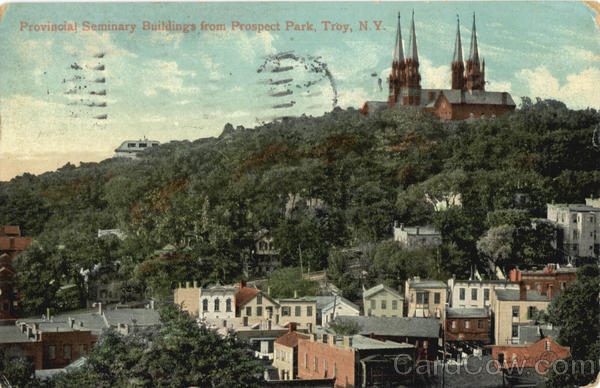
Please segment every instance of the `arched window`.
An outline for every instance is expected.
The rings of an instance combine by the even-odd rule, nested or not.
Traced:
[[[220,303],[219,299],[218,298],[214,300],[214,310],[215,312],[219,311]]]
[[[202,306],[203,306],[203,310],[204,312],[208,311],[208,301],[207,299],[203,299]]]
[[[232,310],[231,299],[229,298],[227,299],[226,300],[226,312],[231,312]]]

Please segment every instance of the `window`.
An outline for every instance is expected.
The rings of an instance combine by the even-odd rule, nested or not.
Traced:
[[[577,230],[573,230],[573,239],[578,239],[578,232]]]
[[[291,308],[288,306],[282,306],[281,311],[281,315],[284,316],[291,316]]]
[[[465,300],[466,291],[465,288],[460,288],[459,291],[459,299],[461,300]]]
[[[262,306],[258,306],[256,309],[256,315],[259,317],[261,317],[263,313],[262,308]]]
[[[392,303],[392,308],[393,310],[397,310],[398,308],[398,302],[397,300],[393,300]]]
[[[231,312],[232,310],[232,306],[231,299],[229,298],[227,299],[226,300],[226,312]]]
[[[134,148],[136,147],[136,143],[128,143],[128,148]]]
[[[307,316],[310,316],[308,317],[312,316],[312,306],[307,306]]]
[[[527,315],[528,319],[534,319],[537,313],[537,308],[534,306],[529,306]]]
[[[451,327],[453,328],[451,329],[455,329],[456,327],[456,321],[452,321]]]
[[[145,143],[139,143],[139,147],[142,148],[148,147],[147,146],[147,144]]]
[[[256,298],[256,301],[257,305],[261,305],[262,303],[262,295],[260,294],[258,294]]]
[[[474,288],[474,289],[471,290],[471,300],[476,301],[478,297],[478,290]]]
[[[314,356],[314,370],[315,372],[318,371],[318,360],[317,356]]]
[[[437,293],[434,293],[434,303],[436,304],[440,304],[441,300],[441,294],[439,292],[435,292]]]
[[[465,329],[471,328],[470,327],[470,321],[468,320],[467,319],[464,323],[464,325]]]
[[[429,294],[429,292],[417,292],[417,304],[428,304]]]
[[[576,214],[572,216],[572,222],[576,223],[577,221],[577,216]]]
[[[301,306],[295,306],[295,316],[301,316]]]
[[[370,303],[371,309],[375,309],[376,307],[376,302],[375,300],[371,300]]]
[[[548,351],[550,350],[550,343],[547,339],[547,341],[545,341],[545,350]]]
[[[334,372],[333,376],[334,378],[337,377],[337,364],[338,363],[334,362],[334,369],[333,374]]]
[[[512,337],[515,338],[519,336],[518,329],[518,325],[514,324],[512,326]]]
[[[252,307],[246,307],[246,316],[251,316],[252,314]]]
[[[54,360],[56,357],[56,349],[54,345],[50,345],[48,348],[48,357],[50,360]]]
[[[428,347],[428,342],[429,341],[425,340],[423,342],[423,349],[427,349]]]
[[[483,328],[483,320],[478,320],[478,328],[481,329]]]
[[[519,317],[519,306],[512,306],[512,317]]]
[[[327,378],[328,376],[328,369],[327,360],[324,360],[324,377]]]
[[[490,289],[486,289],[488,288],[484,289],[484,301],[488,301],[490,298]]]
[[[387,308],[386,304],[386,300],[381,300],[381,309],[385,309]]]
[[[203,310],[204,312],[208,311],[208,301],[207,299],[203,299],[202,306],[203,304]]]
[[[214,300],[214,311],[217,312],[220,310],[220,301],[218,298]]]
[[[305,353],[304,356],[304,365],[305,369],[308,369],[308,353]]]
[[[63,345],[63,357],[62,355],[63,360],[70,360],[71,358],[71,346],[69,345]]]

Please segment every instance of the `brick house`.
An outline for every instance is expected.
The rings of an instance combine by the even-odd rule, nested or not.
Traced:
[[[406,343],[414,345],[416,349],[416,360],[435,360],[438,355],[438,351],[440,343],[441,327],[439,319],[429,318],[386,317],[343,316],[338,317],[339,322],[355,324],[358,328],[358,334],[369,337],[381,340],[387,340],[402,343]]]
[[[512,269],[509,273],[510,281],[517,283],[522,282],[525,286],[527,290],[537,290],[540,294],[545,295],[558,291],[562,291],[568,286],[576,281],[576,275],[577,269],[568,267],[562,268],[555,268],[548,266],[542,270],[520,271],[516,269]]]
[[[397,291],[382,284],[380,284],[362,292],[363,296],[364,316],[384,317],[388,316],[393,317],[402,317],[403,315],[404,296]]]
[[[508,345],[496,345],[488,346],[491,350],[496,367],[509,368],[514,365],[520,368],[532,368],[541,375],[551,366],[554,361],[568,357],[570,352],[570,348],[559,345],[552,337],[548,336],[531,343]]]
[[[445,334],[445,340],[448,342],[474,342],[480,344],[488,344],[490,340],[489,331],[490,330],[488,313],[486,309],[472,308],[448,308],[446,312],[446,317],[444,326]]]
[[[22,237],[19,226],[10,225],[8,226],[0,226],[0,325],[13,325],[20,312],[20,296],[17,285],[14,279],[15,272],[13,265],[14,258],[26,249],[32,242],[34,238],[28,237]]]
[[[298,378],[303,379],[318,379],[335,378],[335,387],[364,387],[387,383],[405,382],[411,378],[400,374],[394,369],[394,360],[400,360],[396,366],[404,369],[412,368],[414,364],[414,346],[409,344],[390,341],[382,341],[358,335],[338,337],[332,334],[311,334],[309,339],[298,339]]]
[[[288,327],[288,332],[277,339],[274,344],[274,350],[273,367],[277,368],[279,379],[282,380],[287,380],[296,379],[298,374],[298,343],[299,339],[308,339],[309,335],[296,332],[296,325],[292,323]]]

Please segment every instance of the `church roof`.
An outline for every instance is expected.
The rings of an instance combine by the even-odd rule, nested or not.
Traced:
[[[471,42],[469,59],[474,63],[479,63],[478,47],[477,42],[476,27],[475,18],[475,14],[473,14],[473,25],[472,29]]]
[[[398,13],[398,19],[397,34],[395,47],[393,61],[400,62],[402,62],[404,59],[403,44],[402,39],[401,32],[400,13]]]
[[[411,33],[409,43],[409,47],[407,52],[408,58],[418,62],[418,52],[416,38],[414,19],[414,10],[412,16],[411,29]]]
[[[454,53],[453,58],[453,62],[463,63],[463,57],[461,40],[460,31],[460,22],[457,16],[457,31],[455,45]]]

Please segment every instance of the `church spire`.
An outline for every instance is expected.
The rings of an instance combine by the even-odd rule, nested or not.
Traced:
[[[402,62],[404,59],[403,44],[402,40],[401,31],[400,12],[398,12],[397,34],[395,47],[393,61],[398,62]]]
[[[455,45],[453,58],[453,62],[463,62],[463,57],[461,40],[460,31],[460,22],[458,14],[457,17],[457,29]]]
[[[414,11],[413,9],[412,16],[411,29],[411,33],[409,43],[409,48],[407,54],[409,59],[411,59],[416,62],[418,62],[418,53],[417,46],[415,29],[414,16]]]
[[[457,16],[457,29],[455,45],[453,59],[451,65],[451,88],[461,90],[465,88],[464,62],[463,61],[462,46],[460,32],[460,22],[458,14]]]
[[[469,59],[475,64],[479,64],[478,46],[477,43],[476,25],[475,18],[475,13],[473,13],[473,25],[472,29],[471,42]]]

